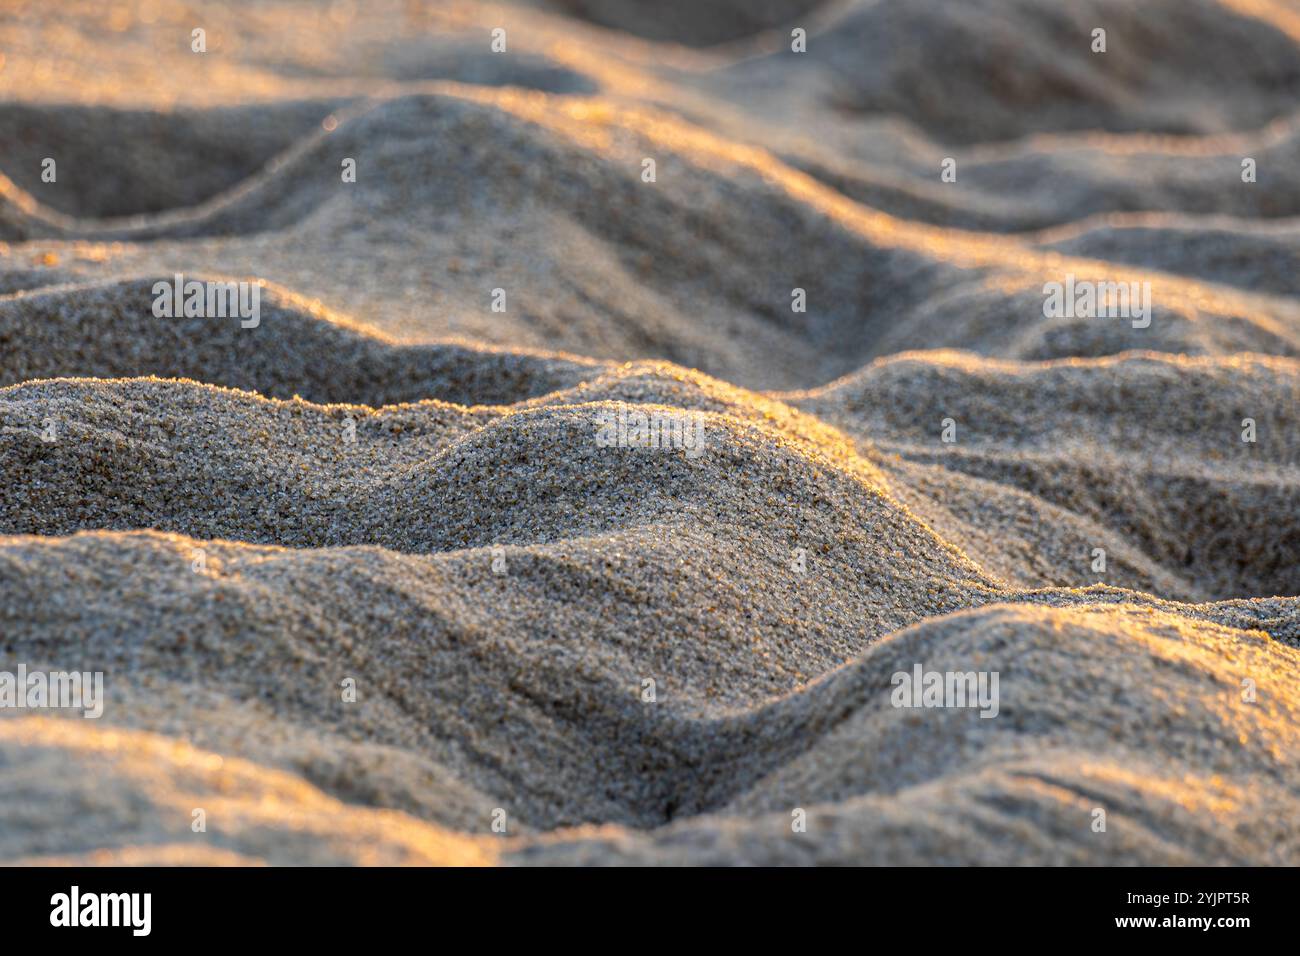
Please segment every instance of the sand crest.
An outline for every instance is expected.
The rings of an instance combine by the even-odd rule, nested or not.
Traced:
[[[161,4],[30,3],[0,26],[0,863],[141,865],[1300,864],[1300,172],[1300,25],[1284,3],[1006,0],[645,4],[556,0],[517,3],[225,4],[201,16]],[[102,717],[14,697],[17,669],[104,676]],[[1050,287],[1131,287],[1139,314],[1100,315],[1044,305]],[[187,312],[186,282],[253,313]],[[1107,28],[1107,53],[1089,50],[1094,26]]]

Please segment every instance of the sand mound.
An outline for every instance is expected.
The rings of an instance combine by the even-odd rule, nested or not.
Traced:
[[[816,64],[828,72],[832,106],[847,112],[903,114],[936,137],[953,143],[1009,139],[1037,132],[1089,129],[1201,134],[1258,127],[1294,109],[1300,89],[1300,54],[1293,39],[1277,26],[1213,0],[1159,0],[1136,8],[1125,0],[1089,0],[1064,7],[1049,0],[976,0],[956,6],[937,0],[884,0],[858,4],[808,42],[810,51],[820,42],[827,48]],[[1094,29],[1106,30],[1106,52],[1093,53]],[[1217,38],[1211,50],[1201,41],[1206,35]]]
[[[106,694],[98,720],[62,710],[0,711],[0,861],[55,864],[1300,863],[1300,571],[1300,304],[1295,283],[1300,26],[1278,3],[1024,0],[720,3],[229,3],[203,10],[71,0],[0,23],[0,670],[102,671]],[[157,286],[175,278],[258,290],[257,315],[156,316]],[[1131,284],[1141,316],[1044,311],[1051,283]],[[998,691],[940,707],[898,705],[897,679],[920,668]],[[788,51],[790,27],[809,29],[808,53]],[[1090,52],[1092,28],[1107,29],[1107,53]],[[188,46],[199,15],[208,51]]]
[[[1092,256],[1104,254],[1107,258],[1167,272],[1199,276],[1217,282],[1293,298],[1300,296],[1300,226],[1290,223],[1277,226],[1252,224],[1239,221],[1198,223],[1177,218],[1172,221],[1088,229],[1053,241],[1049,246],[1071,255]]]
[[[1061,251],[1167,268],[1160,259],[1134,259],[1109,244],[1115,236],[1109,226],[1147,222],[1139,213],[1167,213],[1166,219],[1192,230],[1202,228],[1202,216],[1234,217],[1232,221],[1215,226],[1246,234],[1240,241],[1249,244],[1254,219],[1278,219],[1300,215],[1300,174],[1296,173],[1300,143],[1294,116],[1265,129],[1236,136],[1189,140],[1140,136],[1131,141],[1124,137],[1093,134],[1033,138],[1008,144],[951,147],[929,142],[907,145],[899,155],[868,164],[845,162],[842,154],[806,145],[787,147],[785,160],[859,202],[907,219],[959,228],[1007,232],[1037,231],[1094,217],[1099,220],[1086,225],[1096,234],[1090,246],[1060,245]],[[939,176],[943,159],[951,157],[956,163],[957,181],[944,183]],[[1242,162],[1249,157],[1255,163],[1255,182],[1242,182]],[[880,136],[881,122],[861,122],[861,135]],[[1217,274],[1192,268],[1186,274],[1222,281]],[[1073,234],[1081,227],[1066,224],[1062,231]],[[1143,247],[1158,251],[1164,243],[1152,243]]]
[[[320,402],[380,405],[431,398],[468,403],[506,403],[553,391],[590,374],[591,366],[576,359],[452,346],[401,346],[284,290],[266,287],[259,294],[258,326],[248,329],[237,315],[222,321],[181,316],[161,322],[153,313],[156,283],[174,287],[174,276],[41,291],[0,299],[0,342],[6,346],[0,362],[0,385],[33,379],[83,375],[106,378],[137,375],[194,379],[286,399],[299,395]],[[227,283],[239,279],[190,274],[186,281]]]
[[[918,843],[929,862],[970,865],[994,861],[1045,865],[1114,863],[1284,862],[1295,858],[1298,833],[1274,811],[1295,801],[1292,770],[1279,768],[1272,747],[1293,747],[1296,651],[1210,624],[1191,628],[1179,616],[1125,607],[1059,610],[1002,607],[932,621],[897,636],[767,713],[775,726],[799,728],[796,754],[718,811],[635,837],[607,828],[548,840],[522,850],[525,862],[629,863],[900,864],[914,859]],[[976,658],[1000,669],[1007,681],[1008,720],[983,721],[971,711],[902,712],[888,704],[890,685],[882,675],[922,658],[937,669],[960,669]],[[1240,683],[1263,669],[1277,678],[1271,711],[1240,703]],[[814,840],[791,832],[792,808],[805,808]],[[1248,763],[1256,768],[1247,787],[1220,773]],[[1205,723],[1186,724],[1175,714],[1189,700]],[[1095,811],[1106,810],[1106,832],[1092,831]],[[1058,677],[1064,670],[1081,676],[1062,687]]]
[[[1022,490],[1123,536],[1127,543],[1171,573],[1196,583],[1201,595],[1293,594],[1300,590],[1293,557],[1300,552],[1300,532],[1295,508],[1300,480],[1300,437],[1288,410],[1300,406],[1300,368],[1294,361],[1260,357],[1189,360],[1151,354],[1097,362],[1026,365],[971,361],[967,355],[944,354],[894,358],[798,399],[799,406],[907,460],[977,477]],[[940,441],[944,417],[956,422],[957,441],[946,446]],[[1244,419],[1255,422],[1257,442],[1242,441]],[[1120,583],[1176,595],[1176,590],[1125,580]],[[1072,555],[1075,561],[1100,543]]]
[[[359,315],[406,338],[439,330],[462,338],[568,351],[603,359],[658,357],[751,387],[807,387],[850,372],[876,356],[920,347],[956,347],[1017,359],[1107,355],[1138,348],[1195,354],[1262,353],[1300,355],[1300,311],[1293,302],[1122,267],[923,227],[868,211],[758,150],[737,150],[701,128],[656,112],[611,114],[601,102],[444,86],[433,92],[368,99],[338,113],[333,130],[318,129],[272,160],[262,171],[201,205],[129,223],[67,223],[68,240],[112,245],[113,271],[166,277],[188,259],[197,275],[220,263],[221,273],[310,283],[311,291],[343,306],[364,302]],[[1088,281],[1150,283],[1150,325],[1068,316],[1043,321],[1044,284],[1071,276]],[[163,237],[186,240],[164,264],[153,250]],[[434,277],[413,273],[411,259],[445,264]],[[646,157],[656,159],[656,182],[639,178]],[[357,182],[341,180],[344,159],[357,162]],[[337,268],[319,268],[323,249]]]
[[[91,575],[120,574],[124,558],[182,590],[156,592],[159,605],[193,608],[198,624],[171,644],[137,640],[109,606],[96,607],[97,630],[61,614],[70,641],[85,632],[90,656],[127,654],[150,678],[147,694],[122,691],[115,703],[133,725],[180,720],[200,728],[196,752],[130,727],[108,733],[87,722],[5,721],[0,740],[23,756],[11,786],[30,799],[51,786],[38,761],[68,760],[70,781],[98,781],[95,818],[58,844],[65,853],[87,847],[200,853],[213,846],[273,862],[472,860],[504,853],[523,862],[904,862],[917,850],[943,862],[1237,862],[1294,860],[1294,757],[1279,767],[1277,753],[1294,754],[1296,651],[1266,637],[1131,604],[1073,610],[1002,606],[925,623],[880,644],[822,680],[769,705],[743,707],[712,700],[711,661],[695,655],[648,661],[654,648],[593,633],[580,649],[544,637],[509,643],[464,618],[477,603],[438,593],[448,611],[411,617],[401,612],[464,579],[395,568],[375,550],[337,565],[329,552],[279,557],[215,551],[212,577],[193,574],[165,540],[78,538],[55,547],[78,547]],[[974,711],[900,711],[889,704],[889,674],[920,661],[937,669],[968,669],[974,660],[1004,676],[999,719],[985,722]],[[294,811],[313,817],[312,833],[333,831],[344,812],[375,840],[267,838]],[[301,562],[322,560],[350,570],[326,608],[300,591],[316,578]],[[643,836],[611,826],[532,837],[531,828],[585,820],[668,826]],[[7,856],[34,857],[50,849],[8,827]],[[336,704],[335,677],[346,672],[365,691],[357,706]],[[194,807],[206,809],[215,831],[206,839],[185,834]],[[637,694],[644,674],[659,675],[665,696],[648,705]],[[407,814],[340,808],[338,800],[403,806]],[[507,812],[507,840],[483,833],[497,808]],[[1254,704],[1241,702],[1241,683],[1268,675]],[[279,789],[283,811],[255,810],[260,793]],[[251,575],[280,599],[278,611],[253,596]],[[744,661],[728,647],[726,679],[737,687]],[[790,832],[793,810],[808,811],[808,833]],[[46,641],[33,647],[19,634],[27,655],[58,654]],[[234,745],[260,762],[215,757]],[[223,620],[253,627],[234,643]],[[1097,808],[1108,812],[1106,833],[1090,829]],[[159,811],[145,815],[127,809],[142,796]],[[52,556],[37,555],[34,566],[58,570]],[[721,635],[694,642],[698,651],[720,642]],[[458,839],[441,827],[482,833]],[[1081,677],[1060,687],[1062,669]],[[354,739],[368,741],[361,760]]]
[[[0,111],[0,136],[6,143],[1,164],[16,184],[56,211],[81,218],[106,218],[158,212],[199,203],[227,189],[259,170],[266,162],[318,126],[334,103],[285,103],[241,109],[184,110],[168,113],[71,105],[54,108],[7,103]],[[42,179],[44,157],[56,158],[54,183]],[[161,140],[170,144],[166,151],[156,148]]]

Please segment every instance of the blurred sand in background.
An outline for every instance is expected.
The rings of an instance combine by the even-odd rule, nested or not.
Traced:
[[[0,21],[0,668],[103,670],[109,695],[101,720],[17,711],[0,720],[0,859],[23,863],[1300,863],[1300,218],[1300,9],[1281,0],[967,0],[434,3],[141,3],[5,3]],[[892,706],[893,674],[925,669],[1000,674],[999,714]],[[262,284],[260,321],[154,315],[155,284],[175,277]],[[1044,285],[1070,279],[1149,288],[1151,319],[1044,315]],[[599,443],[601,422],[636,413],[703,423],[705,454]]]

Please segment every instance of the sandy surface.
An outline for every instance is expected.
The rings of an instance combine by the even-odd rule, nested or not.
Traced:
[[[635,863],[1300,864],[1300,32],[1300,10],[1283,0],[1033,0],[705,3],[551,0],[496,6],[458,2],[238,2],[208,9],[147,1],[9,5],[0,44],[0,669],[103,671],[104,714],[0,709],[0,861],[30,863]],[[260,283],[260,319],[154,315],[154,284],[174,277]],[[1044,316],[1044,283],[1149,282],[1150,325],[1120,317]],[[997,709],[896,707],[894,677],[923,670],[999,675]],[[703,446],[628,447],[600,437],[636,415],[698,430]],[[788,51],[793,26],[808,30],[808,53]],[[1093,27],[1107,29],[1107,53],[1089,51]]]

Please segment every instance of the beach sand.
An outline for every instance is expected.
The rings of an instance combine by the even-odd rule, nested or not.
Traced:
[[[1300,864],[1300,95],[1300,11],[1284,0],[741,2],[330,3],[115,3],[10,4],[0,41],[0,670],[103,672],[103,712],[0,707],[0,862],[27,864]],[[1044,315],[1046,286],[1069,281],[1146,289],[1147,316]],[[176,279],[256,287],[257,316],[159,315],[159,299]],[[899,674],[995,677],[995,701],[899,706]]]

